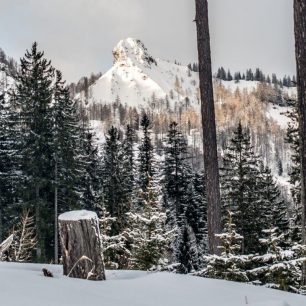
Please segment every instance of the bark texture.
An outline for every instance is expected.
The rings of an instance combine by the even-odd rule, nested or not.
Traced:
[[[73,220],[62,219],[60,215],[59,220],[60,239],[62,248],[63,264],[63,274],[73,278],[77,278],[93,280],[105,280],[105,270],[102,255],[102,249],[99,226],[98,222],[98,218]]]
[[[208,222],[208,246],[210,254],[219,254],[218,244],[218,240],[215,234],[221,233],[221,203],[220,196],[219,173],[217,149],[216,130],[215,115],[214,100],[212,79],[211,56],[208,11],[208,5],[207,0],[196,0],[196,14],[197,36],[198,47],[199,69],[201,100],[201,111],[202,117],[203,139],[204,163],[206,180],[205,178],[208,208],[207,214]]]
[[[298,103],[299,107],[299,115],[300,137],[300,145],[301,167],[301,195],[302,217],[302,243],[306,245],[306,0],[294,0],[294,10],[295,32],[296,52],[297,74]],[[303,284],[306,285],[306,266],[304,263],[303,274]]]

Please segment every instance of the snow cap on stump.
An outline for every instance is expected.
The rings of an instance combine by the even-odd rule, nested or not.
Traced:
[[[74,221],[83,220],[98,219],[98,217],[96,213],[91,211],[83,210],[77,210],[79,211],[74,211],[66,212],[62,214],[59,216],[59,220],[64,221]]]

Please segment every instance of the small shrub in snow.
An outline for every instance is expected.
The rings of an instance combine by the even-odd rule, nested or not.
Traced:
[[[122,233],[117,235],[111,236],[112,228],[112,223],[116,222],[116,218],[110,216],[110,214],[106,211],[105,207],[102,207],[101,211],[100,226],[103,255],[104,259],[105,267],[111,269],[118,269],[120,265],[120,267],[127,267],[128,269],[131,255],[130,251],[127,246],[128,246],[128,240],[126,236]]]
[[[284,250],[279,246],[284,237],[277,234],[278,230],[276,227],[268,230],[263,231],[266,237],[260,241],[267,249],[267,253],[260,256],[254,256],[252,260],[253,264],[256,268],[248,271],[248,274],[250,279],[268,287],[293,292],[299,292],[301,283],[301,269],[303,261],[306,259],[303,254],[305,254],[305,247],[296,244],[290,249]]]
[[[221,255],[209,255],[204,257],[206,264],[206,268],[203,270],[195,274],[196,275],[205,277],[229,280],[243,282],[248,282],[247,270],[251,264],[251,260],[252,256],[244,255],[239,255],[240,250],[243,237],[236,232],[235,228],[235,224],[233,222],[233,213],[228,210],[228,219],[225,227],[225,231],[221,234],[217,235],[220,240],[220,245]]]
[[[148,270],[155,266],[157,266],[164,258],[171,242],[173,238],[173,231],[166,231],[165,222],[166,224],[166,215],[162,210],[158,190],[152,186],[150,178],[149,180],[148,187],[144,190],[140,190],[140,198],[142,198],[142,204],[143,206],[140,212],[131,212],[127,214],[130,225],[126,232],[127,235],[132,242],[131,247],[132,256],[131,260],[133,269]]]

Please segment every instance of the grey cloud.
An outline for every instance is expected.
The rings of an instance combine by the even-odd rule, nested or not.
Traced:
[[[9,55],[19,58],[35,39],[41,47],[52,60],[55,66],[63,71],[65,77],[70,81],[75,81],[91,72],[106,71],[112,64],[111,50],[119,40],[130,36],[140,38],[146,44],[152,55],[163,58],[172,60],[176,59],[184,63],[196,61],[196,40],[194,20],[194,0],[188,0],[4,0],[0,0],[0,45]],[[295,70],[292,13],[292,0],[210,0],[210,19],[214,69],[221,65],[237,70],[249,67],[258,66],[268,72],[275,72],[279,74],[293,74]]]

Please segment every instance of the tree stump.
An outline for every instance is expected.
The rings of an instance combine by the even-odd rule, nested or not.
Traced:
[[[105,270],[103,261],[101,240],[99,226],[99,221],[96,213],[84,210],[79,211],[73,211],[62,214],[59,217],[59,225],[63,262],[63,271],[68,277],[95,280],[105,280]]]

